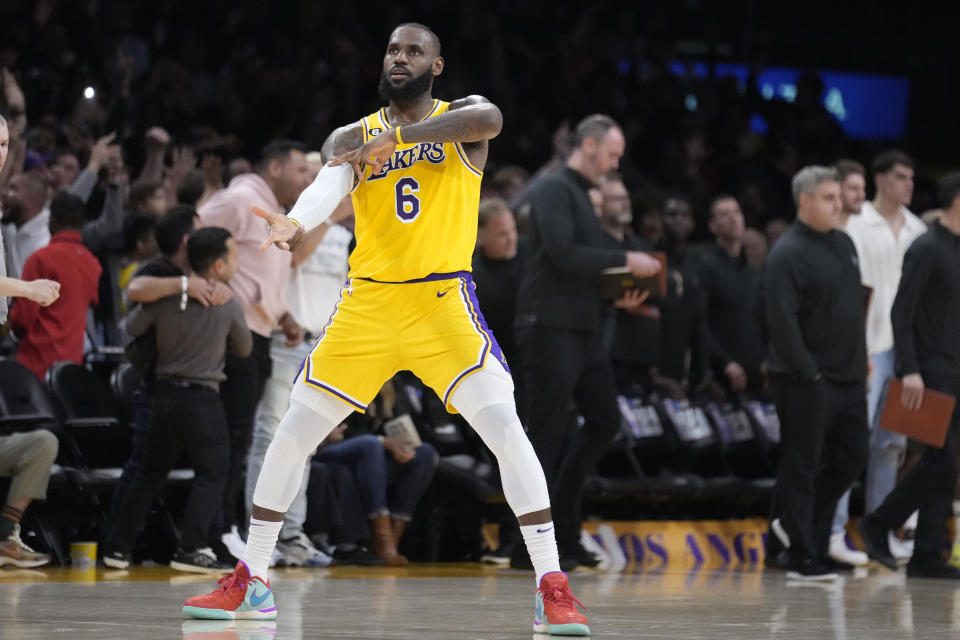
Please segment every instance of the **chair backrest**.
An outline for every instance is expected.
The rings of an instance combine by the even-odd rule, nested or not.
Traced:
[[[53,425],[57,422],[56,408],[45,387],[30,370],[13,360],[0,359],[0,423],[13,427],[19,426],[23,428]]]
[[[126,362],[118,366],[111,375],[110,385],[118,408],[121,420],[128,424],[132,422],[134,411],[134,396],[142,387],[142,381],[133,364]]]
[[[56,362],[48,369],[46,377],[47,385],[62,410],[64,424],[82,422],[90,423],[100,421],[104,423],[117,422],[118,414],[117,408],[106,382],[96,374],[75,363],[69,362]]]

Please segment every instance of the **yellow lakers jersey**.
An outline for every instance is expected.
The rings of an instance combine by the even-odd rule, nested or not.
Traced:
[[[477,230],[477,215],[482,171],[471,164],[460,143],[401,143],[379,173],[373,175],[371,167],[365,167],[364,180],[351,192],[356,219],[356,247],[350,258],[350,277],[371,279],[382,282],[403,282],[427,277],[432,274],[470,271]],[[384,108],[362,119],[364,143],[391,127]],[[447,112],[448,103],[435,99],[433,108],[424,120]]]

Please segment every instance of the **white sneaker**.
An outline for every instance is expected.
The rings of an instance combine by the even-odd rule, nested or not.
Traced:
[[[771,523],[771,529],[785,549],[790,549],[790,541],[789,536],[783,527],[779,518],[774,518]]]
[[[891,531],[888,538],[888,543],[891,554],[898,563],[902,565],[907,563],[913,555],[914,547],[914,543],[912,540],[906,541],[900,539]]]
[[[866,553],[849,548],[846,542],[845,535],[842,531],[831,535],[828,554],[833,560],[856,566],[865,566],[869,564],[869,558]]]
[[[230,531],[221,535],[221,540],[231,555],[238,561],[242,560],[245,549],[245,543],[241,537],[236,526],[232,526]]]
[[[315,547],[305,533],[300,531],[297,535],[278,542],[277,549],[283,556],[288,566],[327,567],[332,563],[332,558]]]

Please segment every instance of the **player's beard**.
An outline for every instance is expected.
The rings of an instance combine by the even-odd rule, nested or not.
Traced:
[[[379,93],[384,100],[399,103],[408,103],[424,94],[429,92],[431,88],[433,77],[429,69],[419,76],[412,77],[405,82],[398,86],[391,84],[386,70],[381,73],[378,88]]]

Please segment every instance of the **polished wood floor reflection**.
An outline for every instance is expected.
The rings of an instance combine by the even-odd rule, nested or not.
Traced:
[[[401,569],[291,569],[275,571],[273,579],[280,615],[277,623],[233,623],[184,620],[179,611],[184,598],[210,590],[211,577],[180,574],[164,568],[138,568],[129,572],[98,570],[84,573],[67,569],[0,571],[0,640],[44,638],[95,639],[273,640],[311,638],[488,640],[539,637],[531,633],[533,575],[472,565],[416,565]],[[909,579],[877,568],[830,585],[793,584],[783,575],[752,566],[725,570],[616,573],[575,572],[571,577],[578,597],[586,604],[594,638],[695,639],[705,638],[777,639],[960,639],[960,584]]]

